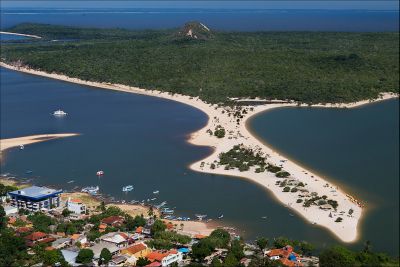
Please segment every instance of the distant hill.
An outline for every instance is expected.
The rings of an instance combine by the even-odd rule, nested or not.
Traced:
[[[200,22],[195,21],[191,21],[191,22],[184,23],[186,24],[174,35],[178,39],[199,40],[207,40],[212,38],[213,37],[213,33],[207,26]]]

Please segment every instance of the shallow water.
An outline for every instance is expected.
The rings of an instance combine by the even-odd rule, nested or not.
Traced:
[[[375,249],[390,251],[394,254],[398,253],[399,245],[399,114],[399,99],[367,105],[353,109],[299,108],[280,108],[263,113],[251,119],[249,125],[257,135],[275,149],[304,166],[313,170],[330,180],[339,183],[359,199],[366,202],[368,210],[362,224],[362,239],[371,241]]]

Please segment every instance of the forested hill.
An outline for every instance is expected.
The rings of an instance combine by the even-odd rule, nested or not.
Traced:
[[[207,31],[208,27],[203,24],[192,22],[179,29],[134,31],[122,29],[91,29],[35,24],[21,24],[8,31],[39,35],[45,37],[43,41],[2,45],[1,55],[2,61],[9,62],[21,61],[25,64],[44,71],[61,73],[86,80],[118,83],[200,97],[211,103],[227,102],[228,97],[253,97],[287,99],[309,103],[340,102],[351,102],[357,100],[374,98],[381,92],[399,92],[399,33],[290,32],[227,32]],[[50,39],[66,39],[69,41],[49,42]],[[192,36],[199,38],[187,38]]]

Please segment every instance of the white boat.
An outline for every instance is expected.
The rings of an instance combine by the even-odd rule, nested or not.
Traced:
[[[96,174],[97,176],[101,176],[104,175],[104,171],[100,170],[101,171],[97,171]]]
[[[128,186],[124,186],[122,189],[123,192],[129,192],[133,190],[135,188],[131,185],[126,185]]]
[[[224,216],[222,213],[219,217],[218,215],[218,219],[222,219]]]
[[[86,187],[81,190],[83,192],[85,192],[91,194],[97,194],[98,190],[99,192],[99,188],[98,186],[94,187],[95,186],[88,186],[90,187]]]
[[[53,114],[55,116],[66,116],[67,114],[67,113],[59,109],[59,110],[54,111]]]
[[[24,149],[24,145],[20,145],[20,149],[23,150]]]
[[[74,180],[71,180],[66,183],[74,183]]]
[[[157,191],[153,191],[153,194],[159,194],[159,190],[155,190]]]
[[[195,214],[195,217],[200,221],[204,219],[206,216],[207,218],[207,215]]]

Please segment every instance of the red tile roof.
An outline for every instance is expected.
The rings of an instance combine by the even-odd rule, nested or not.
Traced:
[[[105,218],[101,220],[101,222],[106,224],[109,225],[113,225],[119,223],[119,224],[123,222],[124,220],[124,218],[120,216],[111,216],[106,218]]]
[[[25,237],[25,239],[29,240],[30,241],[36,241],[40,239],[44,238],[48,235],[46,233],[40,232],[35,232]]]
[[[147,258],[151,261],[157,261],[161,262],[163,258],[169,255],[169,253],[161,253],[156,251],[154,252],[149,253],[146,257]]]
[[[138,243],[140,244],[137,244],[127,248],[126,249],[129,253],[134,254],[143,250],[147,249],[147,245],[146,247],[143,243]]]
[[[144,227],[140,226],[136,228],[136,233],[142,233],[143,228]]]

